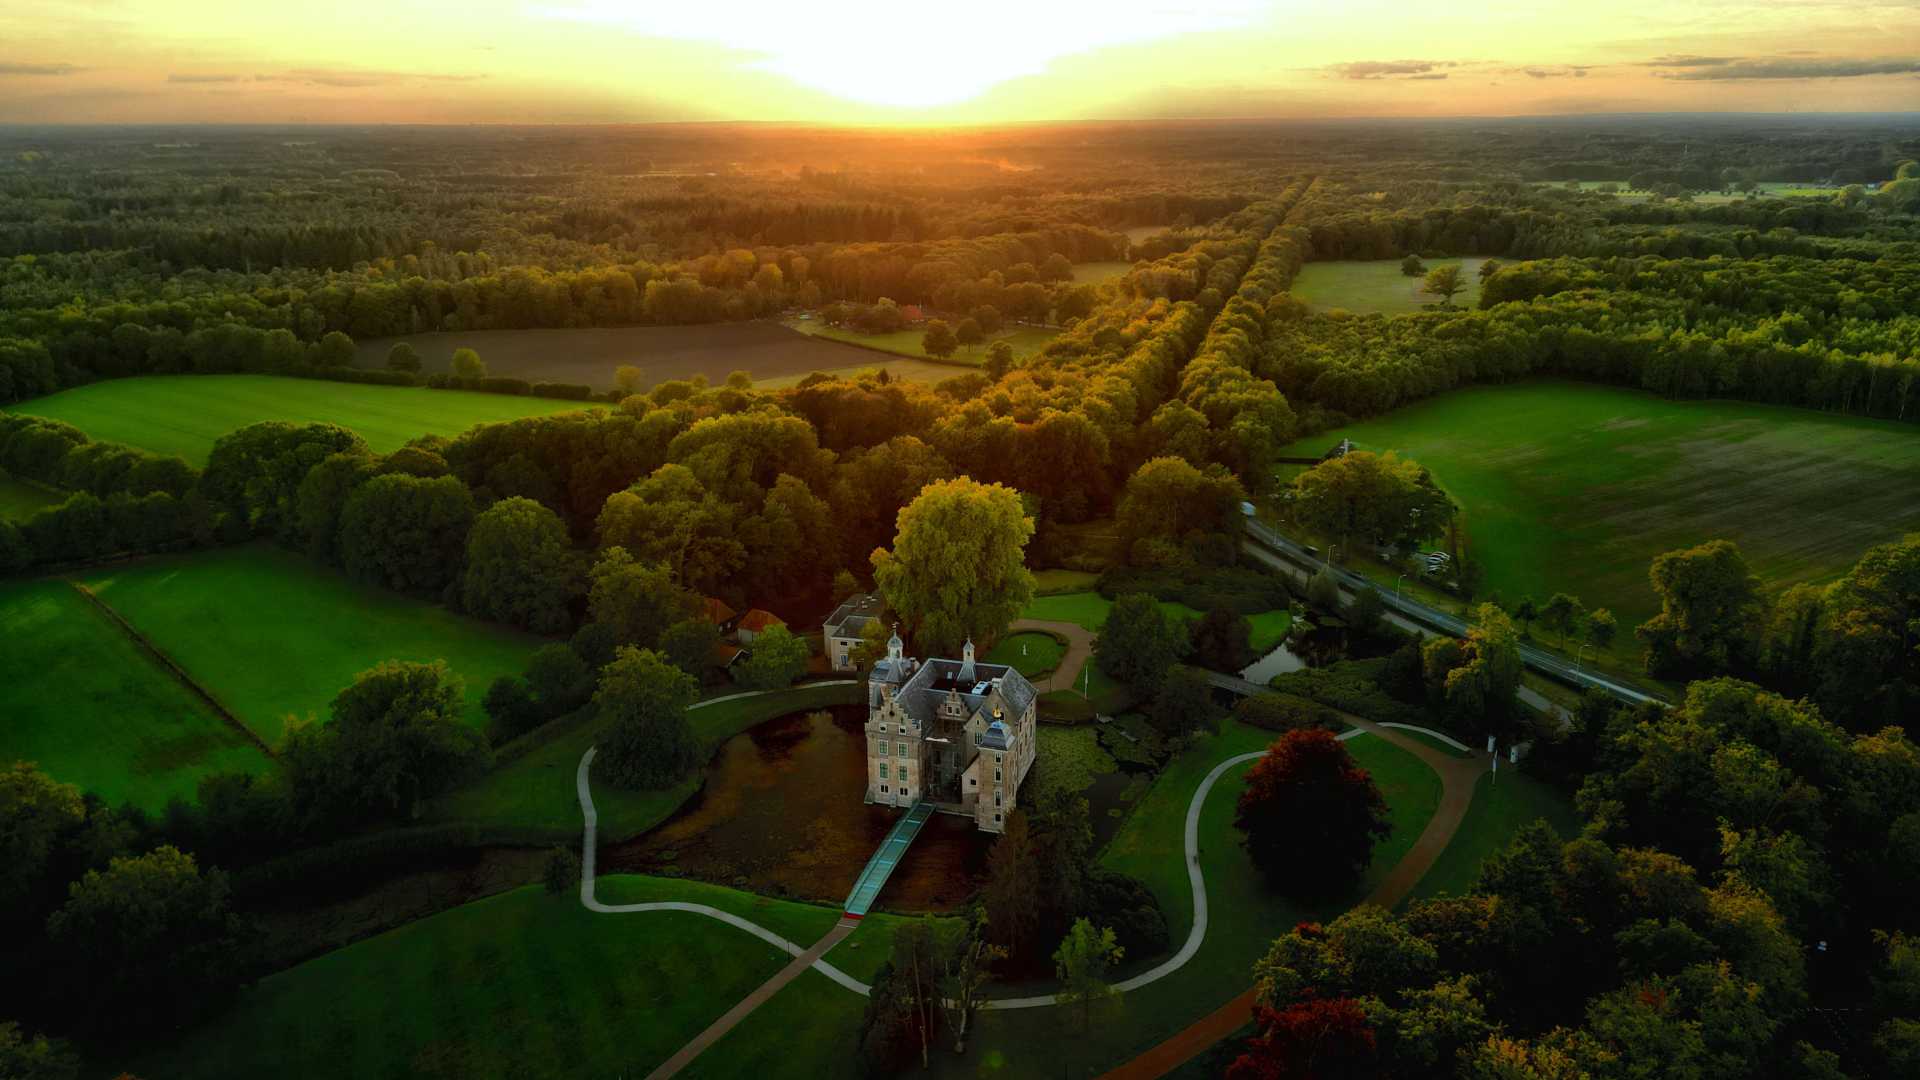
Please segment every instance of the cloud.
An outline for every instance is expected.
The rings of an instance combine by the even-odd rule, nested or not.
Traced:
[[[1679,67],[1684,68],[1722,66],[1734,63],[1742,59],[1738,57],[1706,56],[1683,54],[1669,54],[1643,62],[1640,66],[1653,67]]]
[[[172,73],[167,76],[167,83],[179,84],[231,83],[241,81],[241,76],[229,74],[190,74]]]
[[[1393,61],[1360,61],[1331,65],[1323,70],[1341,78],[1360,80],[1368,80],[1388,78],[1430,78],[1437,74],[1437,69],[1459,66],[1455,61],[1397,60]]]
[[[1748,59],[1661,74],[1665,78],[1687,81],[1712,81],[1849,78],[1882,75],[1908,74],[1920,72],[1920,57],[1888,57],[1853,59]]]
[[[1444,80],[1449,77],[1447,73],[1425,73],[1406,76],[1407,80],[1417,81],[1432,80]]]
[[[40,63],[0,61],[0,76],[65,76],[81,71],[81,67],[68,63]]]
[[[488,77],[480,74],[447,74],[391,71],[374,71],[331,69],[297,69],[279,74],[256,74],[252,79],[257,82],[288,82],[340,88],[356,88],[388,85],[410,81],[464,82],[476,81]],[[208,78],[200,81],[227,81],[223,79]]]
[[[1566,77],[1585,78],[1593,65],[1559,65],[1557,66],[1532,66],[1516,69],[1520,72],[1534,79],[1544,79]]]

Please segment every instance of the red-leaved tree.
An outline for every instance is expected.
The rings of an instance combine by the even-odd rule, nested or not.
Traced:
[[[1291,731],[1276,741],[1248,773],[1245,789],[1238,802],[1235,824],[1245,834],[1243,842],[1253,862],[1275,887],[1294,896],[1340,896],[1351,890],[1370,862],[1373,846],[1391,832],[1385,802],[1371,778],[1333,735],[1321,729]]]
[[[1245,1051],[1228,1067],[1227,1080],[1343,1080],[1379,1075],[1374,1032],[1364,1011],[1354,1000],[1343,998],[1309,999],[1279,1011],[1262,1005],[1255,1010],[1257,1035],[1248,1040]]]

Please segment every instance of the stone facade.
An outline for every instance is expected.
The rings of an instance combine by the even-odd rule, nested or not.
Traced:
[[[1011,667],[976,662],[970,641],[959,660],[935,659],[919,662],[903,655],[903,643],[895,632],[886,658],[876,663],[869,680],[869,717],[865,731],[867,742],[867,802],[906,807],[925,799],[942,811],[971,817],[980,830],[997,833],[1018,803],[1019,789],[1036,755],[1037,692],[1023,676]]]

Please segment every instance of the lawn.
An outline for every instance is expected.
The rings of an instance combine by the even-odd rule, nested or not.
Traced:
[[[465,683],[465,719],[478,727],[487,722],[480,703],[489,684],[502,674],[518,673],[543,639],[454,614],[438,605],[374,587],[360,586],[297,555],[267,546],[250,546],[150,560],[92,571],[84,580],[97,594],[269,744],[277,744],[289,716],[325,718],[331,699],[360,673],[385,660],[444,661]]]
[[[1072,269],[1073,275],[1072,279],[1075,284],[1096,284],[1123,276],[1132,269],[1132,263],[1123,261],[1101,261],[1073,265]]]
[[[1331,918],[1352,901],[1314,907],[1296,903],[1270,891],[1240,846],[1232,821],[1235,801],[1248,765],[1236,766],[1217,782],[1200,815],[1201,863],[1209,898],[1210,929],[1197,955],[1178,972],[1124,996],[1119,1014],[1084,1035],[1055,1009],[983,1012],[966,1058],[943,1054],[936,1058],[935,1073],[952,1077],[972,1075],[991,1057],[1004,1061],[1009,1076],[1086,1077],[1117,1065],[1221,1005],[1251,985],[1251,966],[1275,938],[1304,918]],[[1192,922],[1191,895],[1184,866],[1183,835],[1186,808],[1201,779],[1222,759],[1266,747],[1274,734],[1230,722],[1220,734],[1203,739],[1169,765],[1132,811],[1100,859],[1104,865],[1142,878],[1155,893],[1167,913],[1174,947],[1184,941]],[[1441,782],[1418,758],[1384,741],[1362,735],[1346,744],[1361,764],[1373,772],[1388,801],[1396,830],[1376,851],[1373,866],[1356,895],[1364,895],[1408,850],[1438,805]],[[1162,958],[1131,958],[1126,973],[1144,969]]]
[[[552,829],[558,836],[578,831],[582,821],[573,779],[581,758],[598,736],[601,725],[585,719],[562,722],[572,724],[532,751],[500,765],[482,779],[439,800],[428,812],[431,819],[513,829]],[[688,715],[694,730],[704,740],[708,755],[727,739],[763,721],[790,713],[859,701],[859,686],[799,686],[787,692],[699,704]],[[699,788],[705,776],[698,772],[676,786],[660,791],[628,791],[600,781],[593,788],[601,843],[615,843],[646,831],[665,819]]]
[[[263,420],[338,423],[359,433],[377,452],[388,452],[423,434],[455,435],[478,424],[582,409],[583,403],[498,394],[365,385],[258,375],[140,376],[102,381],[8,407],[12,410],[70,422],[96,440],[118,442],[166,454],[177,454],[197,466],[204,464],[216,439],[232,431]]]
[[[1265,655],[1284,641],[1291,626],[1291,611],[1282,609],[1256,614],[1248,617],[1251,627],[1251,645],[1256,655]]]
[[[1092,590],[1100,577],[1097,573],[1057,568],[1051,568],[1033,572],[1036,582],[1035,594],[1042,596]]]
[[[1399,260],[1342,260],[1309,263],[1301,269],[1292,287],[1291,294],[1318,310],[1341,309],[1357,313],[1401,314],[1418,311],[1430,304],[1437,304],[1438,298],[1421,291],[1424,276],[1412,277],[1402,274]],[[1487,259],[1475,257],[1460,259],[1437,259],[1425,261],[1428,271],[1447,265],[1459,265],[1464,288],[1452,301],[1456,307],[1471,307],[1479,301],[1478,269]]]
[[[1078,592],[1036,596],[1021,613],[1020,618],[1073,623],[1097,631],[1106,618],[1114,602],[1096,592]],[[1159,601],[1163,610],[1186,619],[1200,619],[1204,613],[1180,603]]]
[[[170,797],[192,798],[199,777],[215,771],[253,771],[267,768],[267,756],[186,689],[65,581],[40,580],[0,584],[0,702],[0,762],[34,761],[56,779],[99,794],[110,803],[129,801],[149,811],[161,810]]]
[[[1422,462],[1462,508],[1468,548],[1488,569],[1487,589],[1511,603],[1528,594],[1543,600],[1561,590],[1613,611],[1621,628],[1613,651],[1619,657],[1638,655],[1631,630],[1659,608],[1647,577],[1650,561],[1659,553],[1719,538],[1735,541],[1769,588],[1832,578],[1869,548],[1920,528],[1920,501],[1913,498],[1913,478],[1920,475],[1920,439],[1909,425],[1747,403],[1669,401],[1644,392],[1544,379],[1516,385],[1460,389],[1370,421],[1314,435],[1281,453],[1317,453],[1346,436],[1367,450],[1393,450]]]
[[[215,1019],[177,1043],[130,1063],[140,1076],[419,1077],[555,1077],[644,1075],[789,961],[788,955],[736,928],[705,916],[679,912],[595,914],[583,908],[572,890],[556,897],[530,886],[459,907],[360,942],[263,979]],[[614,903],[680,900],[704,903],[751,919],[794,941],[810,944],[833,927],[839,912],[694,882],[639,876],[609,876],[598,881],[599,898]],[[863,978],[871,975],[870,957],[883,957],[897,920],[875,915],[829,955]],[[864,999],[814,974],[817,1002],[840,1019],[826,1034],[855,1031]],[[710,1051],[703,1068],[728,1076],[730,1056],[752,1057],[752,1027],[744,1027]]]
[[[869,334],[843,328],[831,327],[817,318],[786,324],[805,335],[925,360],[934,360],[921,348],[926,328],[918,326],[886,334]],[[1011,346],[1016,360],[1036,352],[1060,332],[1050,327],[1011,325],[990,336],[981,344],[962,347],[943,363],[953,366],[970,367],[983,363],[991,343],[1004,340]]]
[[[1476,879],[1483,861],[1505,849],[1521,828],[1544,817],[1563,838],[1576,836],[1580,828],[1569,799],[1554,787],[1515,768],[1505,768],[1497,775],[1483,775],[1478,782],[1471,806],[1451,843],[1409,895],[1413,898],[1464,893]]]
[[[984,658],[987,662],[1010,665],[1031,679],[1056,670],[1065,654],[1065,646],[1050,634],[1035,632],[1020,632],[1001,639]]]
[[[58,493],[0,474],[0,520],[20,521],[30,517],[40,510],[60,503],[67,497],[66,493]]]

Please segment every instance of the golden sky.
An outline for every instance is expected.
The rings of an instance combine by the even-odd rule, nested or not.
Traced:
[[[1920,0],[1581,0],[1314,3],[1301,0],[832,0],[321,0],[0,0],[0,122],[609,122],[759,120],[843,123],[976,123],[1179,117],[1423,116],[1693,111],[1912,111],[1920,109]]]

